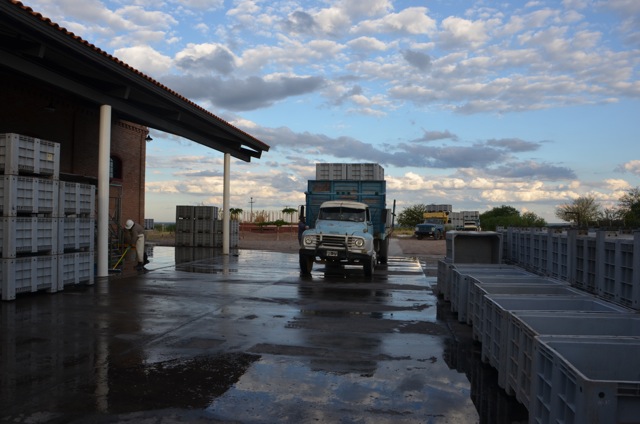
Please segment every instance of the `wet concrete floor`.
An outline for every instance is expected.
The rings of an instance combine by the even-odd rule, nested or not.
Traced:
[[[497,387],[495,371],[480,361],[479,347],[471,341],[469,327],[457,323],[446,304],[434,296],[436,266],[421,264],[416,258],[393,257],[367,281],[359,269],[329,269],[316,264],[311,276],[300,276],[296,254],[241,250],[224,257],[217,249],[153,247],[147,273],[130,271],[97,281],[91,286],[66,287],[62,293],[21,295],[14,301],[0,303],[0,422],[15,423],[421,423],[526,423],[526,410]]]

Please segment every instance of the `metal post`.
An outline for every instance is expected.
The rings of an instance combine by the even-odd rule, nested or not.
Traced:
[[[111,130],[111,105],[101,105],[100,110],[99,135],[98,179],[97,243],[96,247],[97,253],[97,277],[104,277],[108,276],[108,237],[109,215],[109,184],[110,152]]]

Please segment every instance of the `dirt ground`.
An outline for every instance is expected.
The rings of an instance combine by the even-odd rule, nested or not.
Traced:
[[[264,234],[246,231],[241,233],[238,242],[238,248],[243,249],[268,250],[280,252],[287,252],[296,253],[298,250],[298,241],[297,234]],[[422,259],[428,262],[436,261],[443,258],[446,254],[446,242],[444,239],[440,240],[433,240],[429,239],[419,240],[410,236],[394,236],[392,238],[392,243],[397,243],[404,256]]]
[[[299,247],[296,233],[283,233],[279,234],[271,233],[264,233],[248,231],[242,231],[239,236],[238,247],[242,249],[262,250],[295,253],[298,251]],[[429,262],[443,258],[446,254],[446,243],[444,239],[435,241],[437,240],[428,239],[418,240],[414,237],[402,235],[392,235],[392,242],[397,244],[403,255],[409,257],[415,257],[426,260]],[[173,245],[175,238],[174,234],[168,233],[163,235],[152,232],[147,232],[147,241],[159,245]]]

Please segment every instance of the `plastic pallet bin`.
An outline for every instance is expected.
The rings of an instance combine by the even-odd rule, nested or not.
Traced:
[[[484,273],[499,275],[507,274],[508,275],[516,274],[525,272],[523,269],[513,265],[495,264],[454,264],[449,258],[445,258],[442,270],[445,276],[440,290],[445,300],[451,300],[451,289],[453,277],[455,273],[461,274]]]
[[[59,218],[59,224],[58,253],[61,253],[83,249],[94,250],[94,244],[95,218],[90,218],[67,217],[65,218]]]
[[[640,337],[640,315],[631,313],[627,314],[615,314],[580,312],[537,312],[524,311],[520,312],[512,312],[509,319],[507,334],[506,352],[507,392],[515,395],[518,401],[524,405],[528,405],[530,400],[533,348],[536,337],[548,335],[607,336]]]
[[[2,231],[2,256],[5,258],[13,258],[20,254],[43,253],[55,253],[57,248],[58,226],[58,220],[55,218],[31,217],[10,217],[1,219]]]
[[[58,290],[62,290],[65,286],[83,283],[90,285],[94,283],[94,252],[75,252],[58,255]]]
[[[199,220],[218,220],[218,208],[214,206],[194,206],[194,219]]]
[[[13,133],[4,133],[0,135],[0,169],[7,175],[17,175],[22,173],[37,174],[51,176],[56,179],[59,177],[60,145],[61,144]]]
[[[59,188],[58,216],[63,217],[69,215],[81,215],[95,218],[95,192],[96,188],[93,185],[61,181]]]
[[[176,221],[176,233],[179,232],[193,233],[195,229],[195,220],[193,219],[180,219]]]
[[[189,220],[194,219],[195,214],[194,210],[196,206],[179,205],[177,206],[176,207],[176,221],[182,220],[183,219],[187,219]]]
[[[453,273],[453,277],[451,283],[450,297],[451,297],[452,312],[458,312],[458,321],[463,322],[471,321],[468,317],[468,309],[471,287],[475,278],[484,275],[493,278],[500,278],[517,280],[523,278],[534,278],[534,275],[522,269],[499,269],[486,271],[480,270],[469,272],[465,272],[465,274]]]
[[[631,313],[629,309],[596,298],[592,296],[554,296],[550,295],[538,296],[492,295],[484,296],[483,308],[482,345],[481,358],[500,372],[500,363],[506,362],[506,348],[508,324],[510,318],[509,314],[514,311],[581,311],[599,313]],[[499,386],[501,381],[500,374],[498,380]]]
[[[19,214],[57,214],[58,210],[59,190],[59,181],[28,176],[2,176],[0,179],[0,198],[2,201],[0,208],[4,217],[16,216]]]
[[[195,219],[194,222],[194,232],[199,233],[214,233],[216,230],[216,221],[209,219]]]
[[[619,424],[624,423],[637,423],[640,419],[640,347],[640,338],[613,337],[541,336],[536,339],[534,347],[532,397],[529,407],[529,423]]]
[[[178,247],[190,247],[194,246],[194,233],[192,232],[176,231],[175,236],[175,245]]]
[[[448,231],[446,234],[446,257],[450,259],[453,264],[502,264],[502,234],[497,232],[457,231]]]
[[[560,286],[569,287],[568,283],[558,280],[540,276],[528,273],[528,276],[517,276],[493,275],[478,274],[471,276],[468,286],[467,303],[466,323],[470,325],[477,323],[481,327],[482,319],[482,301],[483,297],[486,293],[482,293],[482,286],[487,285],[497,286],[504,285],[543,285]],[[494,288],[493,294],[500,294],[498,288]]]
[[[46,289],[53,292],[57,291],[57,255],[44,255],[42,256],[32,256],[16,258],[6,258],[0,260],[0,274],[2,279],[0,283],[2,295],[2,300],[11,300],[15,299],[17,293],[32,292]]]

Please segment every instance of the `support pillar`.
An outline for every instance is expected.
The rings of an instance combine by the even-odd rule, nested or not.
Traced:
[[[230,196],[230,153],[224,153],[224,165],[223,188],[223,255],[229,255],[230,249],[230,204],[229,200]]]
[[[111,127],[111,115],[112,109],[110,105],[101,105],[100,110],[99,136],[98,181],[97,206],[98,204],[97,217],[97,241],[96,245],[97,257],[97,266],[96,277],[108,277],[108,248],[109,242],[108,238],[109,220],[109,179],[110,157]]]

